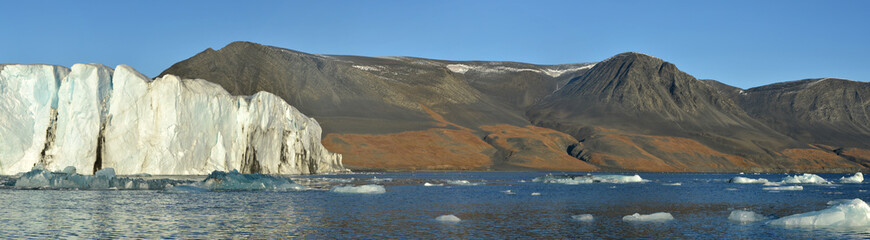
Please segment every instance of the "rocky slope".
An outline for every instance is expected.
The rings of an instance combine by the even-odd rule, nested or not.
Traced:
[[[578,170],[588,171],[853,171],[866,168],[865,147],[843,142],[870,142],[861,125],[844,125],[831,119],[827,124],[840,129],[831,137],[850,129],[856,134],[839,143],[808,138],[761,116],[766,110],[747,107],[762,100],[746,100],[741,90],[710,80],[698,80],[661,59],[637,53],[623,53],[596,64],[538,65],[510,62],[461,62],[402,57],[368,57],[307,54],[286,49],[246,42],[235,42],[219,50],[209,49],[171,67],[162,73],[209,80],[224,86],[231,94],[248,94],[264,90],[272,91],[324,125],[323,145],[342,154],[347,165],[356,169]],[[856,100],[847,109],[851,114],[869,105]],[[856,114],[834,117],[838,121]]]

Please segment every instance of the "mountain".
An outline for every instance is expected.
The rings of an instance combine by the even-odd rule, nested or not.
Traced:
[[[554,169],[575,170],[594,170],[593,166],[568,155],[566,149],[577,141],[563,133],[531,126],[525,116],[526,109],[573,78],[587,71],[592,64],[574,64],[549,66],[510,62],[444,61],[405,57],[369,57],[308,54],[281,48],[246,42],[234,42],[217,51],[208,49],[161,72],[189,78],[207,79],[225,87],[230,93],[244,95],[259,91],[271,91],[324,125],[324,145],[345,155],[344,164],[359,169],[528,169],[546,165]],[[509,141],[501,141],[506,135],[528,135],[528,137],[511,137]],[[514,154],[522,149],[531,154]]]
[[[165,70],[161,75],[172,74],[187,78],[206,79],[221,85],[232,94],[244,95],[259,91],[271,91],[323,125],[323,145],[343,156],[344,164],[354,169],[412,170],[416,169],[477,170],[657,171],[855,171],[867,168],[864,158],[844,156],[834,147],[812,142],[759,116],[765,114],[748,107],[741,90],[710,80],[699,80],[660,59],[639,53],[623,53],[598,63],[543,65],[509,62],[435,60],[409,57],[372,57],[310,54],[248,42],[234,42],[219,50],[208,49]],[[847,109],[867,107],[856,102]],[[870,139],[858,133],[852,140]],[[854,151],[867,151],[857,145]]]

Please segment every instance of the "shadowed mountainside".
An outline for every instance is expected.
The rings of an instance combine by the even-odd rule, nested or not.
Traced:
[[[343,154],[346,166],[357,169],[531,170],[535,169],[589,171],[851,171],[866,168],[867,157],[847,157],[842,152],[860,155],[868,151],[863,147],[838,143],[804,138],[760,116],[767,110],[747,107],[754,104],[742,99],[741,90],[710,80],[698,80],[660,59],[637,53],[623,53],[596,64],[539,65],[511,62],[449,61],[404,57],[369,57],[307,54],[286,49],[247,42],[234,42],[217,51],[209,49],[174,65],[162,73],[204,79],[220,84],[233,94],[248,94],[259,91],[273,92],[322,124],[325,136],[323,142],[328,149]],[[866,132],[858,132],[848,141],[869,140]],[[859,102],[847,109],[867,108],[868,102]]]

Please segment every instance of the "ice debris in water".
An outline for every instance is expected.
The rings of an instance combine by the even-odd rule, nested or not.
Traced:
[[[755,179],[743,177],[738,176],[731,179],[727,182],[732,183],[746,184],[755,183],[766,183],[770,182],[768,180],[763,178]]]
[[[508,195],[515,195],[516,193],[511,191],[509,188],[508,190],[502,191],[501,192]]]
[[[543,176],[537,177],[532,180],[533,182],[558,183],[572,185],[591,183],[626,183],[645,182],[648,181],[643,179],[638,175],[636,174],[632,176],[622,175],[571,175],[553,176],[551,173]]]
[[[423,185],[427,187],[434,186],[444,186],[444,184],[435,184],[427,182],[426,181]]]
[[[440,222],[447,223],[456,223],[461,221],[461,219],[452,214],[450,215],[444,215],[436,217],[435,220]]]
[[[782,181],[783,183],[800,184],[825,184],[829,183],[828,181],[818,175],[806,173],[802,175],[789,176],[785,177]]]
[[[79,175],[74,167],[68,167],[60,172],[53,172],[45,170],[40,167],[34,167],[31,171],[24,173],[16,179],[12,185],[16,188],[29,189],[69,189],[92,190],[107,190],[112,189],[135,190],[159,190],[164,188],[167,184],[171,186],[177,184],[188,183],[192,181],[186,181],[163,179],[147,180],[134,178],[116,177],[114,169],[110,168],[101,169],[93,175]]]
[[[575,215],[571,216],[572,219],[576,221],[583,221],[585,222],[594,221],[594,218],[592,214],[582,214],[578,215]]]
[[[803,190],[803,186],[783,186],[779,187],[766,187],[762,188],[763,190],[770,191],[798,191]]]
[[[467,180],[446,180],[447,183],[453,185],[470,186],[479,185],[482,183],[474,183]]]
[[[840,180],[841,183],[862,183],[864,179],[863,174],[860,172],[856,172],[855,175],[847,177],[842,177]]]
[[[658,222],[674,220],[673,216],[669,213],[665,212],[658,212],[652,214],[644,215],[637,213],[632,215],[628,215],[623,217],[623,221],[638,222]]]
[[[308,187],[298,184],[287,178],[256,173],[254,174],[242,174],[235,170],[228,172],[214,171],[203,181],[193,186],[211,190],[228,190],[232,191],[237,190],[307,190]]]
[[[860,199],[847,200],[833,201],[834,205],[824,210],[809,212],[788,216],[768,222],[772,225],[804,227],[870,227],[870,207],[867,203]]]
[[[539,196],[542,194],[538,192],[534,192],[530,194],[532,195],[530,196]]]
[[[386,192],[385,188],[381,185],[369,184],[370,185],[350,186],[339,186],[333,187],[330,191],[338,193],[348,193],[371,194],[382,194]]]
[[[751,211],[739,210],[735,210],[730,213],[728,219],[730,221],[735,222],[743,224],[760,221],[767,220],[768,217]]]

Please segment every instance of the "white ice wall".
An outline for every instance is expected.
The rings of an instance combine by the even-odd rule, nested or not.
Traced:
[[[340,155],[327,151],[320,143],[321,128],[315,120],[307,117],[275,95],[261,92],[249,97],[232,96],[218,85],[202,80],[189,80],[170,75],[152,81],[128,66],[120,65],[114,70],[98,64],[77,64],[69,71],[62,67],[38,65],[9,65],[0,70],[0,133],[4,136],[0,141],[0,174],[13,174],[25,171],[40,163],[50,170],[60,170],[67,166],[74,166],[85,174],[93,170],[96,161],[104,168],[111,167],[119,174],[145,173],[175,175],[206,174],[212,171],[238,169],[244,172],[256,172],[274,174],[310,174],[343,170]],[[42,89],[27,99],[18,96],[32,88]],[[57,121],[51,122],[52,111],[57,111]],[[27,128],[13,127],[18,125],[32,126]],[[22,86],[9,83],[26,82]]]

